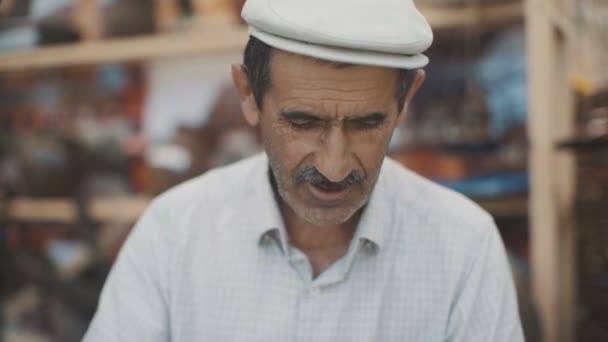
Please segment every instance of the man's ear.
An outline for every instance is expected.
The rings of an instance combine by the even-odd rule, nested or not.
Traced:
[[[400,120],[404,120],[404,116],[405,117],[412,99],[419,90],[423,84],[426,79],[426,72],[422,69],[418,69],[415,76],[411,86],[410,86],[407,94],[402,112],[400,114]]]
[[[242,111],[247,122],[254,127],[258,125],[260,112],[256,102],[255,97],[250,86],[246,71],[242,65],[238,64],[232,64],[232,74],[233,82],[240,99]]]

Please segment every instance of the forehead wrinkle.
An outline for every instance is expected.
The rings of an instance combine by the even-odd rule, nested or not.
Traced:
[[[299,73],[292,72],[283,74],[285,76],[293,80],[304,81],[302,82],[317,84],[321,83],[322,84],[327,83],[334,84],[336,83],[341,84],[356,85],[369,86],[371,79],[376,78],[366,72],[364,75],[359,75],[353,72],[353,70],[345,70],[338,74],[330,72],[320,73],[321,72],[307,73],[309,74],[297,72]],[[277,76],[281,77],[282,76],[279,72]]]
[[[283,101],[281,106],[284,110],[288,108],[293,111],[308,111],[312,113],[320,112],[322,107],[327,112],[338,112],[338,110],[344,106],[348,106],[343,111],[354,112],[371,112],[380,111],[379,108],[384,108],[385,106],[381,103],[377,101],[369,101],[368,99],[356,98],[356,97],[345,99],[335,99],[337,98],[323,96],[323,97],[308,96],[306,97],[300,97],[290,98]],[[356,107],[361,109],[355,110],[352,107]],[[376,110],[372,110],[373,107]]]
[[[344,77],[336,77],[336,75],[327,75],[323,77],[304,75],[299,74],[295,75],[282,75],[278,73],[276,81],[289,83],[296,87],[307,89],[341,89],[345,88],[364,91],[373,91],[383,87],[387,84],[387,80],[380,80],[376,77],[369,75],[358,77],[354,80],[353,75],[344,75]]]
[[[312,83],[304,84],[298,84],[294,85],[299,89],[306,90],[331,91],[352,92],[352,91],[363,92],[377,92],[379,87],[370,86],[368,82],[360,87],[355,87],[351,84],[345,83],[340,84],[336,86],[322,85]],[[348,88],[342,87],[341,86],[339,86],[343,84],[344,86],[348,86]]]
[[[366,104],[369,102],[364,99],[344,99],[336,100],[335,98],[329,97],[315,97],[314,100],[319,101],[328,102],[332,102],[338,105],[342,103],[346,103],[353,104],[357,103]]]
[[[322,101],[315,101],[311,106],[310,102],[291,102],[285,104],[281,112],[304,112],[325,120],[343,120],[354,119],[364,117],[373,113],[388,113],[387,109],[386,109],[381,106],[371,106],[367,105],[362,102],[348,102],[350,103],[332,101],[323,103]]]
[[[286,98],[314,98],[319,99],[321,98],[339,101],[352,99],[352,98],[360,100],[371,100],[383,98],[386,96],[381,96],[381,92],[348,91],[330,90],[314,90],[292,89],[286,94]]]

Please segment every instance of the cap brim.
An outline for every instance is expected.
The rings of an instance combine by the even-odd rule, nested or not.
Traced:
[[[405,69],[414,69],[423,67],[427,65],[429,61],[428,57],[422,54],[412,55],[402,55],[387,53],[370,51],[340,48],[313,44],[285,38],[262,31],[254,27],[250,27],[250,34],[267,44],[275,48],[298,54],[330,61],[344,63],[385,67]]]

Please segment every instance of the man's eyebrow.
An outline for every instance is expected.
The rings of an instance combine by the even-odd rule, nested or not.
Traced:
[[[377,120],[383,120],[386,118],[386,114],[379,112],[374,112],[372,113],[360,115],[355,115],[348,118],[348,120],[353,121]]]
[[[293,120],[294,119],[303,119],[318,120],[323,118],[320,114],[305,111],[297,110],[295,111],[281,111],[280,114],[282,117],[289,120],[289,119]]]
[[[306,111],[298,110],[293,111],[281,111],[280,114],[284,119],[292,120],[297,119],[322,120],[324,119],[324,116],[320,114]],[[373,113],[353,115],[346,118],[347,121],[355,121],[376,120],[381,121],[386,118],[386,114],[379,112],[373,112]]]

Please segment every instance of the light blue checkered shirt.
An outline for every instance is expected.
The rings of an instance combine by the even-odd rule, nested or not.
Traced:
[[[417,176],[390,159],[385,160],[377,183],[347,254],[315,279],[306,256],[289,245],[269,180],[267,157],[263,154],[224,168],[215,170],[181,185],[156,199],[137,224],[124,246],[103,290],[100,305],[84,341],[140,342],[173,341],[409,341],[515,342],[523,341],[514,288],[503,245],[491,217],[467,199]]]

